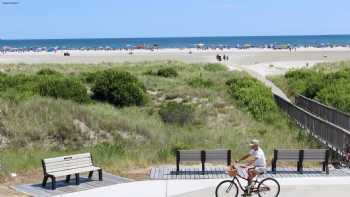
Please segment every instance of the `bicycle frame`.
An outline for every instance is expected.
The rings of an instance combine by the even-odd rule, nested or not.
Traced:
[[[240,178],[245,180],[248,181],[248,179],[240,176],[238,174],[235,178],[234,176],[232,180],[234,182],[236,181],[237,182],[239,187],[242,191],[246,191],[246,188],[243,186],[242,185],[239,179]],[[252,184],[255,185],[259,184],[261,182],[257,180],[252,180]]]

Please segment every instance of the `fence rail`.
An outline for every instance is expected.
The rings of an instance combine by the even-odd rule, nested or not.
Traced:
[[[290,118],[294,119],[299,126],[303,128],[308,130],[311,134],[317,138],[324,144],[338,153],[343,154],[345,149],[350,143],[350,132],[344,129],[317,116],[316,116],[300,107],[297,106],[277,95],[274,95],[277,105],[290,116]]]
[[[350,130],[350,115],[340,111],[332,107],[323,104],[317,101],[308,98],[301,95],[299,95],[295,97],[295,101],[296,105],[302,108],[307,111],[311,112],[311,113],[320,117],[325,120],[326,120],[343,128],[347,130]]]

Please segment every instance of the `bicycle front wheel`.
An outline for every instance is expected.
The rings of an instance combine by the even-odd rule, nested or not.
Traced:
[[[232,180],[227,180],[222,182],[217,186],[215,191],[216,197],[237,197],[239,192],[238,187],[234,181]]]
[[[278,196],[280,192],[280,186],[276,179],[270,178],[266,178],[259,183],[258,188],[258,193],[259,197],[278,197]]]

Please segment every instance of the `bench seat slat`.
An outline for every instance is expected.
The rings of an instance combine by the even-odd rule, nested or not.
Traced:
[[[73,165],[60,167],[54,168],[50,168],[46,169],[47,173],[62,171],[65,171],[77,168],[81,168],[90,167],[93,165],[91,164],[81,164],[77,165]]]
[[[73,174],[86,172],[99,170],[102,168],[91,166],[89,167],[78,168],[74,169],[68,170],[56,172],[48,173],[50,175],[54,175],[52,176],[58,177],[62,176],[71,175]]]

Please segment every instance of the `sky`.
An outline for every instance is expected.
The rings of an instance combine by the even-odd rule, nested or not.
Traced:
[[[350,27],[349,23],[350,15],[350,0],[345,0],[0,0],[0,39],[43,39],[66,38],[113,38],[136,37],[181,37],[204,36],[252,36],[275,35],[317,35],[340,34],[350,34]],[[2,2],[17,1],[17,5],[7,5]]]

